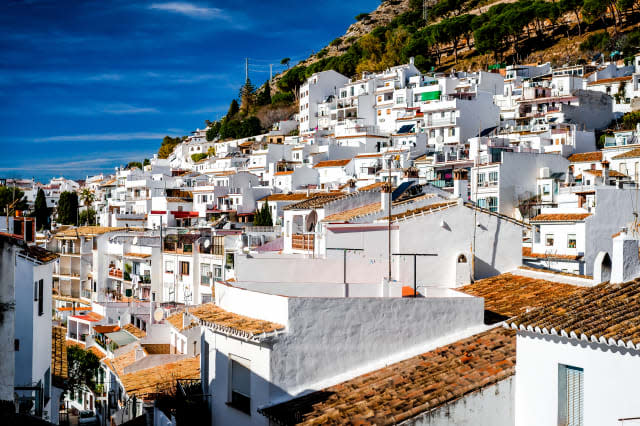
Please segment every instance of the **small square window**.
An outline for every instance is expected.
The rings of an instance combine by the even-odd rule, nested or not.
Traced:
[[[576,238],[576,234],[569,234],[568,237],[568,242],[567,247],[570,248],[576,248],[577,242]]]
[[[554,235],[552,234],[546,234],[545,242],[545,246],[550,247],[554,245]]]

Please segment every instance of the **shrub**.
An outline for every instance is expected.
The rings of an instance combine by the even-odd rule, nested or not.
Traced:
[[[330,43],[330,47],[331,46],[335,47],[340,45],[342,42],[342,41],[341,37],[339,37],[335,39]]]
[[[194,163],[196,163],[208,157],[209,156],[205,153],[198,153],[191,155],[191,158]]]
[[[608,50],[611,40],[611,39],[607,31],[602,31],[589,35],[587,39],[580,44],[579,49],[584,52],[595,51],[603,52]]]
[[[356,21],[360,21],[369,18],[369,14],[367,13],[360,13],[355,17]]]
[[[275,94],[271,98],[273,106],[274,105],[278,105],[289,104],[293,103],[293,102],[295,98],[292,92],[279,92]]]

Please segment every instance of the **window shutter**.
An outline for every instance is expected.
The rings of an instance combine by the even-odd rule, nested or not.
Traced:
[[[566,369],[567,391],[567,426],[579,426],[583,425],[583,370],[579,368],[567,366]]]
[[[44,304],[43,283],[44,285],[43,279],[40,279],[38,283],[38,314],[39,316],[43,315],[44,311]]]

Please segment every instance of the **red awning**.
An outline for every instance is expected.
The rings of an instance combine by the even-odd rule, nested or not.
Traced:
[[[196,211],[171,211],[171,213],[174,217],[178,219],[187,218],[195,218],[199,217],[199,213]]]
[[[154,210],[153,209],[150,213],[150,214],[155,215],[162,215],[167,213],[166,211]]]

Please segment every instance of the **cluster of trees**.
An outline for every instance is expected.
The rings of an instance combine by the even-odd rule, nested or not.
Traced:
[[[100,360],[93,352],[86,350],[74,345],[70,345],[67,349],[68,373],[68,379],[66,383],[67,390],[72,391],[80,391],[87,387],[92,391],[96,391],[98,386],[97,381],[98,371],[100,367]]]
[[[138,168],[142,170],[144,166],[150,165],[150,159],[146,158],[141,162],[137,161],[133,161],[129,162],[126,166],[126,169]]]
[[[4,216],[10,215],[10,213],[19,210],[25,210],[27,207],[27,202],[23,192],[19,188],[6,186],[0,186],[0,211],[2,211]],[[9,213],[6,211],[9,207]]]
[[[288,70],[278,82],[279,89],[285,93],[296,93],[300,85],[313,73],[331,69],[351,77],[364,70],[379,71],[408,61],[410,57],[414,57],[416,66],[422,71],[428,71],[433,67],[440,64],[444,54],[452,54],[457,63],[461,47],[475,48],[478,53],[492,54],[495,61],[502,61],[506,52],[513,52],[513,60],[520,60],[547,40],[551,34],[561,29],[568,31],[571,23],[563,17],[571,17],[578,23],[577,30],[580,35],[585,25],[614,25],[615,47],[610,40],[594,40],[591,46],[585,46],[585,50],[596,50],[608,47],[624,48],[627,55],[640,49],[640,36],[616,36],[620,24],[630,18],[635,6],[635,0],[560,0],[555,2],[540,0],[519,0],[513,3],[500,3],[479,14],[473,11],[483,4],[482,0],[440,0],[429,9],[428,21],[423,20],[423,0],[410,0],[410,10],[397,16],[387,26],[379,26],[346,48],[341,55],[328,58],[324,56],[309,66],[298,65]],[[364,14],[357,17],[363,20]]]
[[[165,159],[169,157],[175,147],[185,139],[186,139],[186,136],[173,138],[169,136],[165,136],[162,142],[158,152],[158,158]]]
[[[269,206],[266,200],[261,209],[257,211],[254,217],[254,226],[273,226],[273,222]]]

